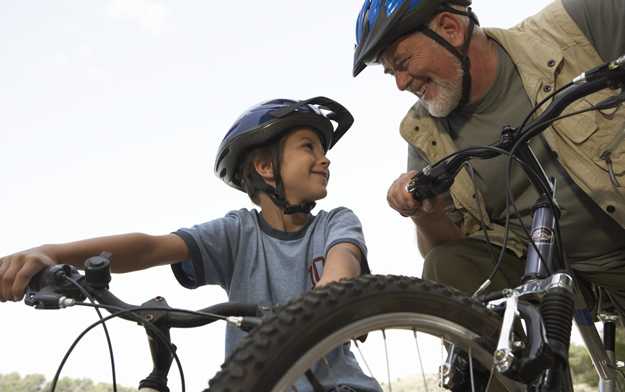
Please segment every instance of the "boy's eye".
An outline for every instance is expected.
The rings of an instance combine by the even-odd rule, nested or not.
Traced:
[[[304,147],[308,149],[312,150],[314,149],[314,145],[311,143],[307,143],[303,145],[305,146]]]

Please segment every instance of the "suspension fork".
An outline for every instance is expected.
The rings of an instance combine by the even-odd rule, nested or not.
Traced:
[[[539,198],[535,204],[533,210],[531,237],[532,244],[528,247],[527,260],[523,282],[533,279],[544,279],[565,269],[564,260],[559,256],[564,254],[563,248],[560,253],[554,254],[557,226],[556,222],[561,213],[556,201],[556,187],[555,180],[549,178],[528,144],[522,144],[519,149],[518,156],[529,165],[537,175],[530,175],[530,179],[537,190],[542,190]],[[570,381],[570,373],[568,369],[568,351],[570,343],[570,332],[575,309],[575,289],[571,275],[566,274],[571,279],[565,287],[554,287],[548,290],[540,300],[540,309],[551,348],[562,360],[563,367]],[[559,248],[563,247],[563,243],[558,243]],[[563,373],[560,377],[567,377]]]
[[[592,314],[583,296],[579,292],[576,296],[576,305],[575,322],[584,343],[587,348],[594,366],[599,378],[599,392],[617,392],[616,365],[614,350],[615,337],[613,333],[617,317],[611,314],[601,313],[597,316],[604,324],[604,331],[603,342],[601,339],[594,324]]]

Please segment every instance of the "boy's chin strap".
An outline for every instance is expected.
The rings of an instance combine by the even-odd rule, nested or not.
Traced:
[[[283,210],[285,215],[300,213],[304,213],[308,214],[315,207],[316,203],[314,202],[307,202],[295,205],[291,205],[286,198],[280,169],[282,158],[282,148],[280,147],[273,150],[273,173],[276,184],[275,188],[267,184],[263,180],[264,186],[264,190],[274,202],[278,206]]]
[[[305,202],[300,204],[294,205],[289,204],[288,200],[286,199],[282,180],[280,173],[281,151],[280,142],[272,152],[272,159],[273,163],[272,167],[273,175],[276,184],[275,188],[265,182],[259,174],[255,172],[251,175],[254,188],[267,194],[271,198],[275,205],[282,209],[285,215],[289,215],[299,213],[304,213],[308,214],[316,206],[316,202]]]
[[[310,213],[317,204],[314,202],[307,202],[295,205],[289,204],[284,195],[283,190],[281,193],[281,180],[277,189],[267,183],[259,176],[253,176],[254,184],[255,188],[262,192],[266,193],[271,199],[275,205],[282,209],[285,215],[289,215],[299,213]]]
[[[284,206],[281,206],[286,216],[287,215],[299,213],[304,213],[308,214],[313,210],[317,203],[313,202],[308,202],[296,205],[291,205],[287,203],[286,202]]]

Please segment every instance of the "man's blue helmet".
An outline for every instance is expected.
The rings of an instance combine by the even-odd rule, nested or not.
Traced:
[[[225,136],[219,147],[214,167],[216,175],[229,185],[239,190],[245,191],[242,187],[239,175],[239,168],[244,154],[251,149],[264,145],[278,139],[286,133],[296,128],[309,127],[319,134],[323,146],[326,151],[333,147],[337,142],[353,124],[353,118],[347,109],[334,100],[324,97],[316,97],[310,99],[299,101],[287,99],[276,99],[253,106],[238,118]]]
[[[446,11],[460,13],[449,5],[458,5],[466,7],[471,6],[471,0],[365,0],[357,19],[356,28],[356,42],[353,69],[353,76],[357,76],[368,64],[377,63],[381,52],[402,36],[422,29],[439,12]]]

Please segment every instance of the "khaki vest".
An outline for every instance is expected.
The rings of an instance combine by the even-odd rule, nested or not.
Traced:
[[[485,33],[504,48],[516,66],[527,94],[534,105],[556,89],[566,84],[582,72],[602,63],[602,59],[582,32],[557,0],[539,13],[511,29],[484,29]],[[543,132],[545,139],[575,183],[620,225],[625,228],[625,145],[625,141],[615,148],[611,155],[613,170],[618,187],[610,181],[607,161],[601,155],[608,149],[614,146],[625,132],[625,109],[602,112],[594,111],[560,120]],[[456,151],[457,147],[449,135],[428,114],[417,102],[402,120],[400,131],[405,140],[414,146],[432,163]],[[480,232],[480,217],[483,216],[492,242],[503,245],[504,228],[489,221],[483,203],[478,204],[483,198],[476,198],[476,191],[468,173],[464,168],[457,177],[450,191],[455,208],[463,214],[462,227],[468,237]],[[572,103],[563,114],[589,107],[615,93],[604,90]],[[520,239],[513,235],[508,242],[508,248],[521,257],[526,247]]]

